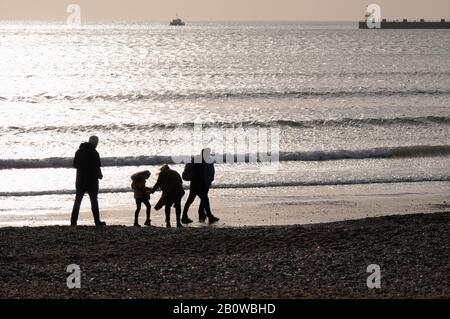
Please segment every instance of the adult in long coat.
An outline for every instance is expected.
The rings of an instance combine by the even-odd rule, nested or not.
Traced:
[[[98,137],[94,136],[91,136],[88,142],[81,144],[75,155],[73,163],[74,168],[77,170],[76,177],[76,195],[71,217],[71,225],[76,227],[78,219],[80,207],[85,193],[88,193],[91,203],[91,208],[96,226],[104,226],[107,224],[100,220],[100,216],[98,202],[99,184],[99,180],[103,178],[101,167],[101,163],[100,156],[96,149],[99,141]]]
[[[171,169],[167,164],[161,167],[157,182],[152,189],[152,193],[153,193],[160,188],[162,192],[161,198],[155,206],[156,212],[164,206],[165,207],[166,223],[166,227],[171,227],[170,218],[170,212],[172,205],[176,211],[176,215],[177,227],[182,227],[181,220],[181,200],[185,193],[182,183],[182,179],[179,173]]]

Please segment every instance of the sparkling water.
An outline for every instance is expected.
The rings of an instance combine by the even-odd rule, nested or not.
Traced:
[[[325,185],[385,182],[450,181],[450,38],[448,30],[358,30],[355,23],[194,23],[182,28],[172,28],[162,24],[95,24],[74,28],[59,24],[1,24],[0,30],[0,211],[28,209],[46,206],[43,195],[59,197],[63,202],[72,201],[75,171],[70,168],[73,155],[80,144],[93,134],[100,136],[98,150],[103,158],[105,180],[100,184],[104,193],[129,192],[129,176],[144,166],[156,174],[158,165],[170,161],[171,156],[191,155],[194,123],[202,123],[207,145],[220,154],[222,146],[216,137],[233,128],[252,129],[279,128],[280,168],[274,175],[261,174],[255,163],[218,164],[215,187],[238,188],[291,185]]]

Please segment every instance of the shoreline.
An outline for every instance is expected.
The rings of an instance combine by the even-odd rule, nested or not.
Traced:
[[[450,182],[426,182],[420,183],[356,185],[304,187],[274,187],[241,189],[211,189],[210,198],[213,213],[222,220],[213,227],[289,225],[325,223],[376,216],[424,213],[433,213],[450,209]],[[47,197],[41,198],[26,210],[4,211],[0,215],[0,227],[45,226],[68,225],[74,197],[70,196]],[[109,225],[120,225],[131,226],[133,222],[135,205],[131,194],[116,194],[110,195],[100,194],[99,199],[102,219]],[[85,196],[80,214],[79,225],[93,225],[89,199]],[[151,213],[152,225],[164,227],[165,216],[162,211],[155,212],[153,207],[159,197],[159,193],[151,198],[152,209]],[[195,222],[187,227],[210,227],[198,222],[197,212],[199,201],[196,198],[188,214]],[[145,213],[143,209],[139,219],[143,224]],[[173,222],[175,217],[173,212],[171,218]],[[15,205],[11,202],[4,205]],[[22,205],[19,201],[17,207]],[[182,205],[186,199],[185,195]],[[49,209],[55,207],[54,211]]]
[[[450,252],[448,228],[450,224],[450,212],[437,213],[380,217],[315,225],[269,226],[249,227],[163,229],[158,227],[136,229],[132,227],[112,226],[99,228],[80,226],[75,228],[58,226],[42,227],[0,228],[0,249],[3,253],[0,259],[0,298],[261,298],[450,298],[448,265]],[[81,289],[67,289],[65,268],[70,264],[79,264],[82,271]],[[382,272],[381,289],[368,289],[366,285],[367,274],[366,269],[369,264],[379,264]]]

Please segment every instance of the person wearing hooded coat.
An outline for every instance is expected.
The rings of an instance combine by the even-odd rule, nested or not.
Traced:
[[[81,144],[74,157],[73,166],[77,170],[76,177],[76,195],[71,217],[71,225],[76,227],[78,219],[80,207],[85,193],[88,193],[91,203],[91,207],[96,227],[97,226],[104,226],[107,224],[100,220],[100,216],[98,203],[99,183],[99,179],[103,178],[101,167],[101,162],[99,154],[96,150],[98,143],[98,137],[94,136],[91,136],[88,142]]]
[[[139,220],[139,214],[141,209],[141,205],[144,204],[146,207],[146,220],[144,224],[146,226],[151,226],[150,213],[151,212],[150,197],[149,193],[150,193],[152,189],[146,186],[146,181],[151,175],[150,171],[146,170],[144,171],[138,172],[132,175],[131,178],[132,182],[131,187],[133,191],[136,204],[134,224],[135,227],[140,227],[138,220]]]
[[[172,205],[176,211],[176,215],[177,227],[182,227],[181,220],[181,200],[185,193],[182,183],[182,179],[179,173],[169,167],[169,165],[164,165],[160,168],[160,172],[156,183],[153,187],[151,193],[153,193],[160,188],[162,190],[162,194],[160,199],[154,207],[157,212],[160,209],[165,205],[166,225],[169,229],[171,227],[170,218],[170,212]]]

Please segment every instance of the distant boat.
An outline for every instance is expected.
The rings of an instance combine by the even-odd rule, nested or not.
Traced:
[[[177,19],[173,19],[170,23],[170,26],[185,26],[185,22],[184,22],[179,18],[175,18]]]

